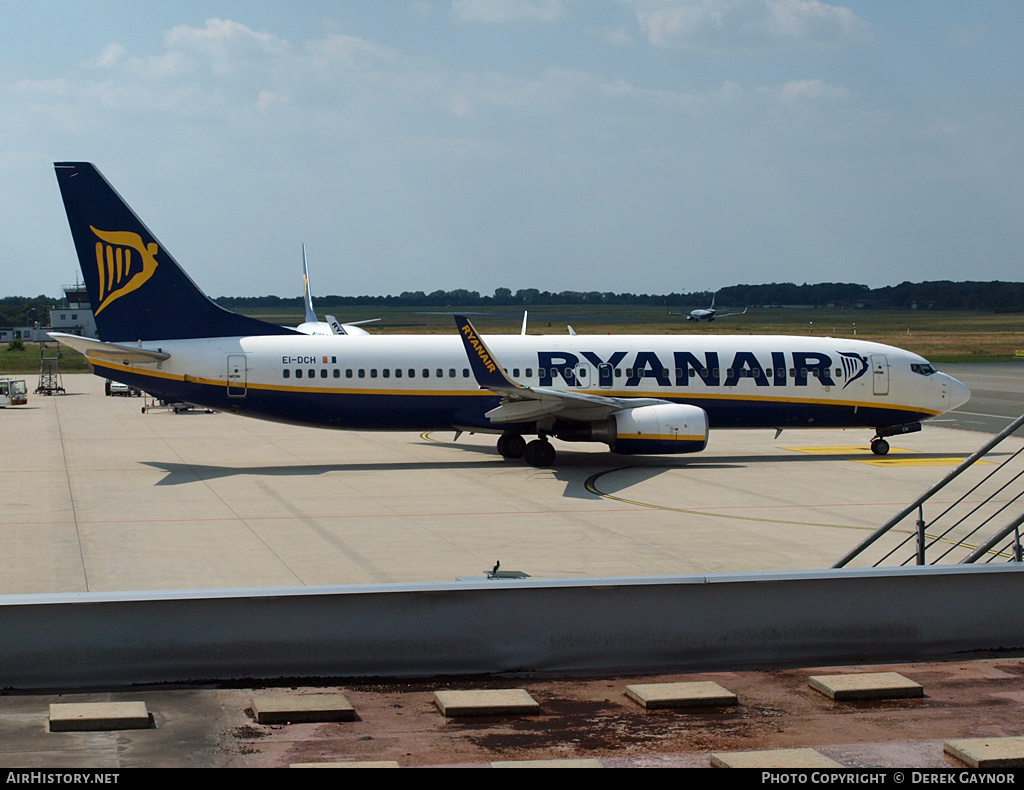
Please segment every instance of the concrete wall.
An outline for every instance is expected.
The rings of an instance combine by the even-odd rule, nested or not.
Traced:
[[[519,671],[691,671],[792,664],[819,665],[936,658],[972,651],[1022,648],[1024,635],[1018,600],[1024,579],[1024,567],[997,566],[559,581],[490,582],[167,593],[7,596],[0,599],[0,688],[57,689],[251,679],[435,675]]]

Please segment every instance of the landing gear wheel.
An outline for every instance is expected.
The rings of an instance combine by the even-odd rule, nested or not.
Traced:
[[[497,442],[497,449],[504,459],[517,459],[523,457],[526,446],[526,442],[520,434],[508,433],[500,436]]]
[[[548,467],[553,464],[555,457],[555,450],[551,444],[545,439],[538,439],[528,443],[525,448],[525,459],[528,464],[535,467]]]
[[[876,438],[871,441],[871,451],[876,455],[882,456],[888,454],[890,447],[887,441],[881,438]]]

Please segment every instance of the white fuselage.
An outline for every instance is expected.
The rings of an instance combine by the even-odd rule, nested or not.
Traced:
[[[622,398],[655,398],[698,405],[708,413],[710,427],[840,427],[898,425],[941,414],[966,401],[970,392],[957,380],[937,372],[920,356],[894,347],[857,340],[782,336],[729,336],[698,338],[683,336],[544,336],[498,335],[483,338],[511,378],[524,386],[597,393]],[[307,336],[283,335],[124,343],[170,354],[166,361],[125,365],[98,363],[98,373],[154,393],[252,416],[332,427],[375,430],[456,427],[501,430],[483,416],[501,398],[477,386],[459,336]]]

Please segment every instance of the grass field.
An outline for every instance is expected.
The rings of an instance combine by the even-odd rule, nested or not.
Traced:
[[[626,306],[608,307],[558,306],[536,306],[529,309],[528,332],[532,334],[563,334],[571,324],[578,334],[672,334],[687,336],[741,334],[746,335],[782,334],[851,337],[888,344],[914,351],[934,362],[992,361],[1012,357],[1016,349],[1024,349],[1024,313],[1003,314],[917,311],[818,309],[763,309],[709,323],[688,323],[682,315],[670,315],[668,309]],[[381,322],[363,327],[376,334],[417,333],[440,334],[455,331],[451,316],[459,308],[368,308],[333,311],[342,322],[381,317]],[[524,313],[515,307],[489,309],[467,308],[465,312],[482,333],[508,334],[520,332]],[[292,312],[253,309],[246,314],[280,325],[295,325],[304,320],[299,308]]]
[[[693,324],[665,309],[627,306],[603,307],[558,306],[536,306],[529,309],[528,332],[532,334],[564,334],[568,323],[579,334],[674,334],[683,337],[736,334],[747,335],[783,334],[849,337],[889,344],[919,353],[933,362],[997,361],[1012,358],[1016,350],[1024,348],[1024,313],[1005,314],[954,312],[848,310],[836,309],[763,309],[709,323]],[[515,334],[521,330],[523,311],[510,307],[485,309],[475,308],[358,308],[332,310],[342,322],[378,318],[383,320],[364,327],[373,334],[454,334],[453,313],[465,312],[482,333]],[[40,366],[39,344],[25,343],[25,351],[13,352],[0,345],[0,374],[38,374]],[[300,308],[290,311],[254,309],[244,313],[275,324],[294,327],[304,319]],[[69,373],[89,370],[81,354],[62,347],[61,370]],[[46,356],[55,354],[54,344],[47,344]]]
[[[8,349],[6,344],[0,346],[0,375],[21,374],[38,376],[41,367],[40,354],[40,344],[25,342],[23,351],[12,351]],[[89,367],[81,353],[62,346],[59,350],[60,356],[60,369],[62,373],[74,373],[89,372]],[[46,343],[43,350],[46,357],[54,357],[58,352],[58,345],[54,343]],[[31,383],[30,390],[35,388],[35,379]]]

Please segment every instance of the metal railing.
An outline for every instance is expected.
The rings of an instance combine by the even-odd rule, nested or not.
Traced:
[[[852,550],[832,567],[842,568],[858,558],[869,566],[954,563],[1021,562],[1022,556],[1020,533],[1024,518],[1024,446],[1008,453],[1000,461],[985,461],[993,467],[986,471],[975,465],[1024,425],[1024,414],[1008,426]],[[952,501],[940,502],[935,496],[969,469],[979,478]],[[925,518],[926,503],[931,511],[938,507],[939,513],[930,519]],[[916,514],[912,529],[906,521]]]

